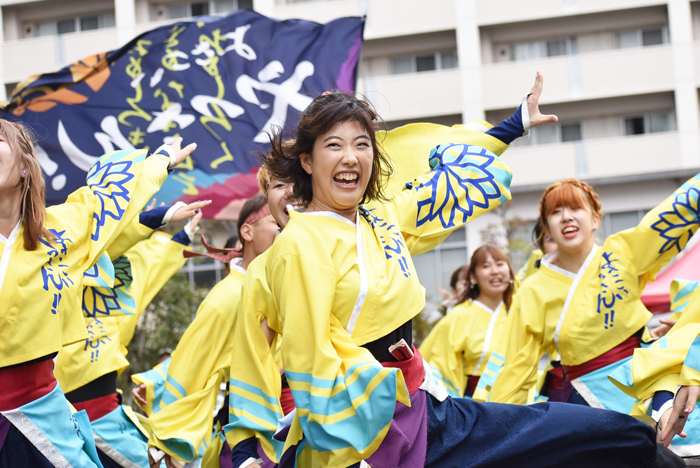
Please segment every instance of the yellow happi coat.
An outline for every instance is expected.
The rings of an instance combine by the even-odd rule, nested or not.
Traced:
[[[227,441],[232,448],[249,437],[256,437],[271,460],[277,461],[283,450],[283,443],[272,438],[283,412],[278,400],[281,392],[279,369],[270,350],[270,346],[260,327],[260,322],[269,317],[274,332],[281,333],[276,303],[268,285],[266,270],[268,251],[253,261],[249,267],[239,310],[239,319],[233,339],[234,350],[231,367],[229,424],[225,428]],[[378,132],[378,140],[394,163],[395,172],[387,187],[387,194],[401,192],[404,186],[400,181],[412,180],[426,173],[425,156],[437,141],[449,141],[474,144],[487,149],[500,156],[508,146],[499,140],[484,133],[491,126],[485,122],[473,122],[464,126],[445,127],[432,124],[411,124],[386,133]],[[376,440],[372,445],[376,447],[382,440]],[[273,349],[277,349],[278,343],[272,343]],[[346,448],[345,453],[354,449]]]
[[[675,279],[671,284],[670,294],[671,302],[671,310],[673,313],[669,318],[677,321],[672,329],[678,329],[690,323],[700,323],[700,283],[694,281],[679,279]]]
[[[624,392],[640,401],[641,405],[636,408],[635,414],[645,414],[648,407],[647,399],[651,398],[656,392],[663,391],[676,392],[678,386],[700,385],[700,323],[693,323],[672,331],[647,347],[636,349],[633,357],[626,367],[621,368],[609,377]]]
[[[687,323],[679,328],[674,326],[668,334],[655,342],[649,347],[636,349],[633,358],[611,374],[609,378],[617,387],[638,401],[629,414],[651,422],[649,415],[656,420],[673,404],[672,400],[654,412],[651,408],[651,400],[656,393],[664,391],[675,393],[680,386],[700,386],[700,323]],[[678,456],[693,457],[700,455],[700,412],[697,407],[688,415],[685,427],[687,437],[674,436],[670,447]]]
[[[431,172],[415,180],[385,203],[374,202],[360,207],[355,222],[331,213],[291,213],[289,223],[272,247],[266,263],[266,277],[277,313],[268,313],[268,325],[283,336],[282,355],[285,372],[297,408],[286,443],[287,448],[305,438],[322,467],[347,466],[370,456],[382,441],[391,423],[396,401],[410,404],[402,374],[396,369],[382,367],[362,345],[379,339],[410,320],[424,308],[425,292],[418,280],[411,257],[432,249],[457,228],[509,199],[510,171],[493,153],[476,146],[445,144],[436,148],[430,155]]]
[[[516,274],[514,280],[515,284],[516,291],[524,281],[538,271],[543,256],[543,252],[539,249],[535,249],[531,254],[526,262],[520,269]]]
[[[182,255],[183,245],[172,240],[169,234],[157,232],[147,239],[141,241],[113,262],[115,282],[114,287],[85,287],[83,294],[83,311],[89,339],[62,348],[56,361],[55,374],[63,390],[67,393],[77,389],[102,376],[115,371],[120,375],[130,362],[126,359],[127,350],[142,312],[164,285],[187,261]],[[152,229],[142,226],[140,230],[153,233]]]
[[[662,203],[646,215],[637,227],[611,235],[601,247],[595,246],[576,275],[550,264],[546,255],[542,260],[540,271],[525,282],[516,295],[510,312],[512,324],[505,364],[497,379],[491,394],[491,401],[522,404],[526,402],[528,390],[536,381],[538,360],[549,346],[556,345],[563,365],[574,366],[591,360],[620,344],[645,326],[651,315],[639,299],[645,283],[671,259],[681,251],[698,226],[699,181],[697,176],[687,182]],[[583,396],[587,388],[577,386],[579,378],[571,382]]]
[[[86,186],[72,193],[65,203],[47,208],[45,226],[56,238],[51,242],[41,238],[38,248],[33,251],[25,251],[23,239],[23,224],[19,224],[8,239],[0,239],[0,367],[26,362],[59,351],[62,347],[88,338],[81,307],[84,274],[102,256],[106,249],[131,222],[145,204],[158,190],[167,176],[168,157],[157,154],[146,159],[146,152],[123,150],[102,156],[89,171]]]
[[[444,384],[451,397],[464,397],[468,377],[473,375],[482,376],[490,359],[504,359],[507,335],[507,311],[502,301],[495,311],[478,301],[468,300],[457,305],[443,318],[435,326],[420,347],[420,352],[429,365],[434,376]],[[491,385],[487,385],[485,396],[483,390],[473,395],[476,400],[486,401]]]
[[[231,262],[231,272],[209,292],[197,311],[197,315],[183,335],[169,362],[150,372],[132,376],[136,384],[146,383],[148,405],[152,411],[149,415],[149,422],[152,433],[148,443],[183,461],[191,461],[200,453],[200,447],[205,448],[212,437],[213,415],[221,383],[227,381],[229,376],[228,369],[231,361],[232,337],[241,290],[246,271]],[[164,385],[157,385],[157,374],[164,378]]]

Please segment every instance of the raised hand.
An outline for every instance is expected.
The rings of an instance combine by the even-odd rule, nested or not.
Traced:
[[[558,122],[558,117],[555,115],[543,115],[539,109],[539,101],[543,88],[544,79],[542,74],[538,70],[535,83],[531,90],[531,94],[528,97],[528,108],[531,127],[534,127],[545,124]]]
[[[667,447],[670,445],[672,440],[675,435],[679,435],[684,438],[686,435],[683,429],[688,417],[695,407],[697,401],[700,396],[700,386],[682,386],[677,392],[674,401],[674,405],[670,411],[670,415],[665,426],[662,430],[661,439],[662,443]]]
[[[198,225],[201,219],[203,214],[201,210],[199,210],[199,212],[193,216],[188,224],[189,230],[185,230],[189,236],[191,232],[192,236],[200,230],[198,229],[200,229]]]
[[[140,405],[145,407],[147,405],[146,396],[146,385],[144,384],[140,384],[132,390],[132,395],[134,398]]]
[[[191,203],[180,208],[175,212],[169,222],[176,222],[181,221],[192,218],[198,214],[201,214],[201,209],[206,206],[210,205],[213,202],[210,200],[200,201]]]
[[[660,325],[649,331],[651,335],[654,339],[658,339],[666,335],[671,328],[675,325],[676,321],[671,319],[660,319]]]
[[[181,146],[183,139],[180,137],[176,137],[170,145],[171,149],[175,155],[175,163],[172,167],[176,166],[181,163],[196,149],[197,145],[196,143],[192,143],[183,148]]]

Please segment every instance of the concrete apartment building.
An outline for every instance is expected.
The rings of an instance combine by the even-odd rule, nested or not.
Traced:
[[[684,0],[433,0],[428,3],[415,0],[159,0],[53,0],[35,1],[1,0],[0,75],[7,91],[30,74],[53,70],[85,56],[117,47],[139,33],[174,20],[204,14],[224,13],[239,8],[252,8],[263,14],[282,19],[299,18],[323,22],[342,16],[367,15],[366,40],[360,71],[359,91],[372,101],[390,128],[412,122],[426,121],[450,125],[483,118],[494,123],[510,116],[533,83],[536,70],[543,72],[546,82],[542,110],[559,115],[559,124],[533,130],[531,138],[518,141],[503,157],[514,171],[513,201],[504,216],[534,220],[541,191],[552,182],[573,176],[585,179],[597,187],[605,213],[601,237],[637,224],[643,215],[700,169],[700,109],[698,99],[700,80],[700,2]],[[500,219],[490,214],[456,232],[436,251],[414,258],[430,299],[439,299],[436,286],[448,284],[450,272],[468,261],[468,254],[482,243],[482,230]],[[218,267],[202,265],[188,268],[192,279],[197,272],[220,275]]]

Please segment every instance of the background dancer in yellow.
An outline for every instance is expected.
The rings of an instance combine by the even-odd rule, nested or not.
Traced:
[[[117,390],[117,378],[129,365],[126,355],[126,348],[132,338],[141,314],[161,288],[185,264],[182,248],[190,244],[202,214],[200,209],[211,202],[207,201],[186,205],[182,203],[172,206],[162,206],[140,214],[135,224],[128,228],[123,237],[138,238],[151,236],[140,241],[123,254],[112,249],[108,251],[113,261],[115,281],[114,287],[94,285],[84,287],[82,305],[89,336],[87,340],[62,348],[56,360],[56,378],[66,393],[66,398],[79,410],[85,409],[91,422],[99,457],[105,467],[135,466],[148,467],[147,446],[148,434],[130,407],[122,405],[122,396]],[[194,218],[185,228],[173,236],[153,230],[171,222],[181,221],[190,217]],[[99,264],[88,272],[85,283],[101,276]],[[114,247],[124,247],[123,241]]]
[[[145,151],[118,151],[101,157],[87,174],[87,185],[70,195],[66,203],[46,209],[44,203],[44,189],[40,166],[35,158],[32,140],[21,125],[0,120],[0,243],[2,250],[0,261],[0,412],[0,424],[6,436],[0,449],[0,467],[35,466],[60,466],[87,467],[100,466],[92,438],[80,435],[93,433],[84,412],[73,415],[53,373],[53,359],[62,346],[88,338],[80,305],[84,273],[98,261],[107,248],[132,221],[165,180],[168,168],[178,164],[196,148],[194,144],[181,150],[179,137],[171,147],[162,147],[148,159]]]
[[[241,288],[247,267],[253,259],[269,248],[277,232],[277,227],[262,196],[257,196],[246,203],[241,211],[238,230],[242,246],[242,261],[240,265],[230,263],[231,273],[211,290],[199,308],[195,319],[185,332],[169,363],[163,391],[159,396],[147,391],[153,413],[148,419],[152,433],[149,442],[152,465],[160,462],[161,457],[166,456],[166,464],[171,465],[170,457],[187,462],[194,460],[202,442],[211,440],[215,405],[221,382],[228,381],[228,369],[231,361],[232,335]],[[141,384],[140,378],[136,374],[134,381]]]
[[[480,401],[487,401],[494,375],[487,372],[482,386],[479,381],[491,359],[503,362],[507,337],[507,312],[511,304],[514,290],[513,273],[506,255],[498,247],[486,245],[477,249],[472,256],[467,275],[467,285],[462,294],[457,305],[442,319],[438,322],[420,347],[421,353],[430,366],[434,376],[444,384],[451,397],[473,397]],[[474,395],[478,385],[482,388],[479,395]],[[491,376],[491,383],[486,382]]]

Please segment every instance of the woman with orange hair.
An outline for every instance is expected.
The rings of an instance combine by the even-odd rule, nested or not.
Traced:
[[[650,338],[646,325],[652,315],[640,301],[640,295],[646,283],[683,248],[698,227],[700,212],[700,179],[696,176],[687,182],[668,198],[645,216],[638,226],[609,236],[601,247],[595,244],[595,234],[603,214],[598,196],[590,185],[574,178],[551,185],[543,194],[540,204],[540,220],[544,227],[543,235],[557,244],[557,252],[543,256],[539,273],[523,284],[516,297],[511,312],[512,324],[505,364],[496,381],[491,394],[492,401],[524,404],[530,387],[536,382],[538,360],[547,348],[555,344],[560,354],[566,380],[574,387],[566,401],[629,413],[635,402],[611,383],[608,376],[623,363],[630,359],[635,349]]]

